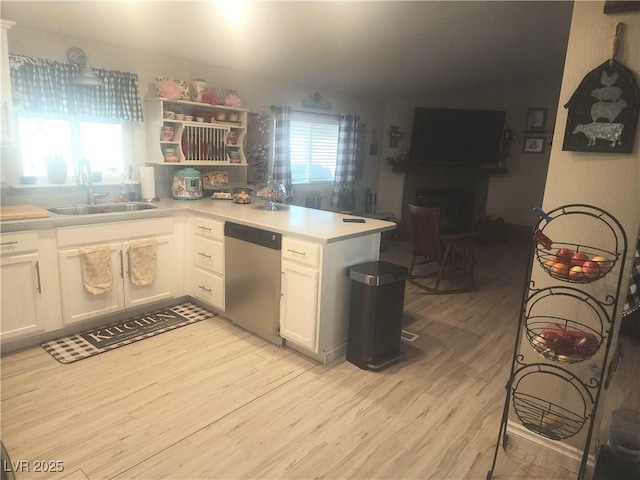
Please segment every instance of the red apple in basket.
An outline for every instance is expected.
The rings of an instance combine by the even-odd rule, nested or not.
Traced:
[[[558,277],[567,277],[569,273],[569,267],[567,264],[560,262],[555,262],[551,268],[550,272],[554,275]]]
[[[597,262],[590,260],[583,262],[582,268],[582,272],[586,278],[592,279],[599,278],[601,273],[600,264]]]
[[[589,333],[583,332],[579,332],[579,335],[572,335],[574,353],[575,355],[589,356],[593,355],[598,349],[599,345],[597,338],[593,335]]]
[[[590,260],[589,256],[581,252],[576,252],[572,255],[571,260],[571,265],[574,266],[579,265],[577,266],[581,266],[585,263],[583,262]]]
[[[565,327],[559,324],[552,324],[543,330],[541,335],[544,340],[545,345],[556,355],[572,355],[574,350],[573,342],[566,333]]]
[[[562,247],[564,248],[559,248],[556,253],[556,257],[558,261],[562,263],[569,264],[571,261],[572,256],[574,253],[572,249],[566,248]]]
[[[590,260],[597,263],[598,263],[600,267],[600,269],[602,273],[606,273],[612,268],[613,262],[609,259],[603,256],[595,256]]]
[[[584,279],[583,271],[583,267],[579,266],[580,265],[576,265],[571,267],[568,274],[570,279],[575,280],[580,280]]]

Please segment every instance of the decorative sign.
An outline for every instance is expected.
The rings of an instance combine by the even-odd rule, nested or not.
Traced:
[[[327,110],[331,110],[331,105],[317,90],[315,93],[310,95],[301,102],[304,107]]]
[[[608,153],[631,153],[633,149],[640,105],[640,93],[633,72],[615,60],[609,60],[587,74],[566,105],[569,111],[562,150],[569,151],[599,152]]]

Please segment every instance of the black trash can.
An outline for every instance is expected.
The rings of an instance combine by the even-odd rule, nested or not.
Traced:
[[[399,359],[401,355],[401,336],[405,281],[408,275],[408,268],[380,260],[356,265],[349,268],[349,277],[351,281],[351,293],[347,356],[347,360],[363,369],[379,369]]]

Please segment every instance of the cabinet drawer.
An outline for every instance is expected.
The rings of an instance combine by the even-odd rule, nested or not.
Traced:
[[[212,239],[220,240],[220,241],[224,240],[224,223],[218,221],[196,217],[192,217],[192,231],[197,235]]]
[[[103,223],[101,224],[91,224],[69,227],[61,227],[56,230],[56,234],[58,243],[58,247],[65,247],[86,244],[102,244],[125,239],[140,238],[173,233],[173,220],[170,216],[151,219],[143,219],[132,221]]]
[[[320,262],[320,245],[309,243],[303,241],[286,238],[283,238],[282,251],[282,258],[306,265],[316,267],[318,267]]]
[[[193,246],[193,253],[192,253],[195,265],[221,275],[224,275],[224,247],[223,243],[217,241],[211,240],[197,236],[195,236]]]
[[[224,311],[224,282],[223,278],[213,274],[205,272],[197,268],[193,268],[191,271],[191,295],[203,301]]]
[[[37,251],[39,243],[37,233],[34,231],[26,231],[28,232],[23,232],[3,234],[0,237],[0,253],[3,255],[18,254],[31,251]]]

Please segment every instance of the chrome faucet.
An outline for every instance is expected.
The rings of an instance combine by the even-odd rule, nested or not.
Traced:
[[[81,159],[79,166],[79,175],[78,173],[79,180],[79,184],[84,185],[83,170],[86,165],[87,176],[88,194],[88,204],[95,205],[95,201],[93,189],[92,168],[91,170],[90,162],[86,159]]]
[[[102,193],[94,193],[93,186],[93,178],[92,171],[90,163],[87,159],[81,159],[79,166],[79,172],[78,177],[80,185],[84,185],[83,170],[86,165],[87,176],[88,196],[88,204],[92,205],[96,205],[96,198],[103,198],[107,196],[110,192]]]

